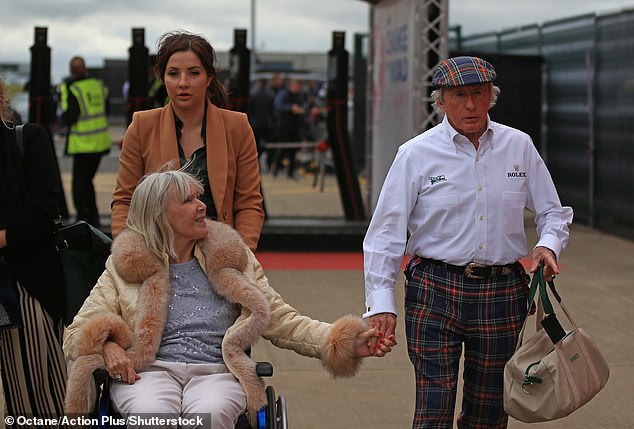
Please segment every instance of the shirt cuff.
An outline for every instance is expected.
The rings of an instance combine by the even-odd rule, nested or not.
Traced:
[[[390,313],[397,315],[394,297],[394,292],[391,290],[378,290],[369,294],[366,299],[366,311],[363,315],[363,319],[380,313]]]
[[[555,237],[551,235],[546,235],[539,240],[535,247],[545,247],[552,250],[555,254],[558,260],[561,252],[561,245],[560,240]]]

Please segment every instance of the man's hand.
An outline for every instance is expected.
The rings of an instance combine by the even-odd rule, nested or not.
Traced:
[[[535,273],[540,264],[544,264],[543,275],[545,281],[551,281],[559,272],[556,257],[553,251],[543,246],[537,246],[532,253],[532,260],[530,270],[531,273]]]
[[[396,315],[392,313],[379,313],[369,317],[368,328],[373,328],[377,329],[379,333],[379,337],[371,337],[368,341],[368,347],[372,350],[376,349],[377,338],[381,337],[386,338],[395,338],[396,319]],[[394,345],[397,343],[394,339]]]

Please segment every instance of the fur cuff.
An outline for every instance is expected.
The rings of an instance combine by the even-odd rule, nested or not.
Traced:
[[[84,326],[79,333],[79,337],[77,343],[77,354],[80,356],[94,354],[101,354],[103,349],[103,344],[107,341],[112,341],[118,344],[121,348],[126,349],[130,347],[132,341],[133,333],[120,316],[110,313],[98,314],[86,321]]]
[[[74,414],[87,415],[92,411],[96,398],[96,388],[93,376],[94,370],[105,367],[102,356],[97,354],[80,356],[70,367],[68,377],[64,407],[64,412],[69,415]]]
[[[322,349],[322,363],[326,370],[336,377],[353,377],[359,370],[362,358],[355,355],[355,341],[358,334],[366,331],[367,327],[365,322],[357,316],[348,315],[341,318],[334,323]]]

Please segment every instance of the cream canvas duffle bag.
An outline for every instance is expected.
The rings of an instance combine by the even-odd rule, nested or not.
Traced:
[[[504,407],[506,412],[515,419],[528,423],[554,420],[568,415],[591,400],[606,384],[609,376],[609,368],[595,341],[582,329],[578,327],[563,303],[552,281],[548,282],[549,288],[573,328],[566,332],[557,319],[548,296],[548,292],[543,276],[542,266],[538,270],[534,275],[530,286],[528,305],[530,310],[538,292],[539,297],[536,315],[537,332],[525,341],[523,339],[529,317],[525,321],[519,336],[518,346],[514,354],[505,366],[504,375]]]

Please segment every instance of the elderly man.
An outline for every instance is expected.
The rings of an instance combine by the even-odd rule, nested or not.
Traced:
[[[562,207],[550,175],[528,134],[490,120],[488,113],[501,91],[493,83],[496,73],[492,65],[480,58],[463,56],[447,59],[436,66],[432,78],[434,107],[445,114],[442,123],[401,145],[386,178],[364,241],[366,307],[369,324],[387,335],[394,333],[397,313],[394,300],[394,285],[404,254],[411,256],[405,272],[405,323],[409,353],[416,375],[416,407],[412,428],[452,428],[460,359],[464,349],[464,384],[462,409],[457,421],[458,428],[506,428],[508,419],[503,408],[503,368],[514,351],[519,332],[527,313],[527,275],[518,260],[528,254],[523,220],[525,207],[534,212],[539,240],[532,251],[531,272],[543,263],[546,279],[558,274],[557,258],[566,245],[573,214],[571,207]]]

